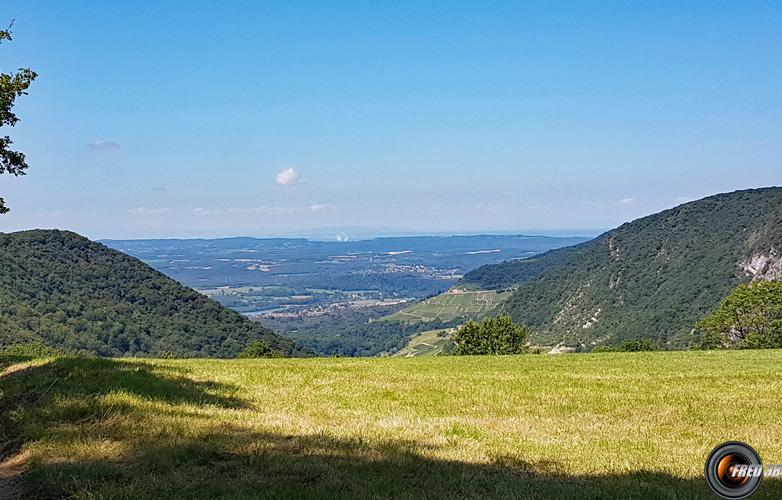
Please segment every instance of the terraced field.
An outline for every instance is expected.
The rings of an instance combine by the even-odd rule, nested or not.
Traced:
[[[449,342],[449,335],[447,335],[447,329],[437,329],[423,332],[413,337],[403,349],[394,354],[394,356],[409,357],[434,356],[443,353]]]
[[[480,319],[496,311],[501,303],[510,296],[512,292],[480,291],[450,291],[420,302],[391,315],[385,319],[391,320],[412,321],[431,321],[435,320],[448,321],[461,318],[468,319]]]

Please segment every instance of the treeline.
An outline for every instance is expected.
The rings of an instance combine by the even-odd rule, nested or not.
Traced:
[[[307,351],[258,324],[159,273],[138,260],[70,232],[36,230],[0,235],[0,346],[22,343],[39,342],[75,353],[92,353],[101,356],[233,357],[255,341],[260,341],[282,355],[307,355]]]

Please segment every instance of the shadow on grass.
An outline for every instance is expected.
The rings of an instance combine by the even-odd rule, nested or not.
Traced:
[[[27,493],[34,498],[86,497],[119,499],[154,498],[335,498],[404,498],[439,499],[484,498],[489,499],[599,498],[656,499],[714,498],[702,479],[683,479],[659,472],[640,472],[606,476],[572,475],[562,473],[558,463],[528,463],[513,457],[500,458],[489,464],[475,464],[426,458],[413,443],[390,441],[372,445],[360,441],[340,440],[325,436],[299,436],[226,430],[197,439],[145,445],[132,451],[124,460],[93,460],[41,465],[33,470],[27,479]],[[765,483],[753,498],[781,498],[782,486],[778,480]]]
[[[148,401],[176,404],[209,405],[238,409],[247,407],[245,402],[236,397],[223,394],[238,392],[236,387],[207,381],[199,382],[186,377],[187,370],[180,368],[113,359],[68,357],[54,359],[43,364],[20,365],[17,370],[13,364],[31,361],[29,356],[2,356],[0,360],[0,387],[0,458],[16,451],[25,439],[24,429],[32,424],[45,425],[94,419],[106,414],[106,405],[100,400],[103,395],[122,394]],[[136,407],[115,402],[110,406],[113,413],[139,412]]]
[[[253,431],[235,424],[209,421],[206,417],[195,416],[201,427],[195,438],[180,430],[166,413],[167,404],[154,405],[142,411],[120,407],[120,419],[101,397],[118,390],[153,402],[207,404],[236,409],[246,407],[238,398],[218,395],[237,391],[234,387],[191,381],[181,369],[112,360],[63,358],[0,378],[0,412],[6,412],[17,436],[9,441],[17,448],[42,438],[51,446],[97,446],[120,443],[116,453],[64,453],[60,458],[30,464],[23,483],[26,498],[101,498],[112,499],[177,498],[423,498],[427,499],[496,498],[713,498],[703,479],[682,479],[664,473],[644,471],[612,475],[571,475],[558,462],[527,462],[515,456],[496,457],[491,463],[477,464],[433,458],[438,449],[414,441],[342,439],[325,434],[303,435]],[[782,498],[782,481],[767,481],[753,498]],[[169,422],[168,426],[148,436],[143,430],[153,422]],[[83,401],[84,407],[75,412],[60,404],[67,400]],[[604,464],[593,464],[596,471]]]

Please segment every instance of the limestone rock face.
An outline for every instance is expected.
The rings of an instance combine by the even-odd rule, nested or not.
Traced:
[[[739,263],[739,267],[746,275],[751,277],[753,281],[778,281],[782,280],[782,257],[776,249],[772,247],[767,253],[754,253],[746,260]]]
[[[564,344],[560,344],[548,351],[548,354],[564,354],[571,353],[575,352],[576,349],[572,347],[565,346]]]

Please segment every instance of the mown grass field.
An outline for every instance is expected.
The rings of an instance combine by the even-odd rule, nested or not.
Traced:
[[[0,363],[0,431],[4,462],[0,468],[0,487],[6,496],[21,494],[27,498],[424,498],[711,498],[701,473],[706,455],[718,442],[737,439],[751,443],[767,462],[782,462],[782,351],[734,351],[585,354],[549,356],[229,360],[4,359]],[[782,481],[767,480],[753,499],[782,496]]]
[[[436,320],[449,321],[454,319],[467,317],[471,319],[480,319],[495,311],[502,301],[510,296],[512,292],[480,291],[464,291],[460,292],[447,292],[417,303],[387,317],[388,320],[412,321],[429,321]]]

